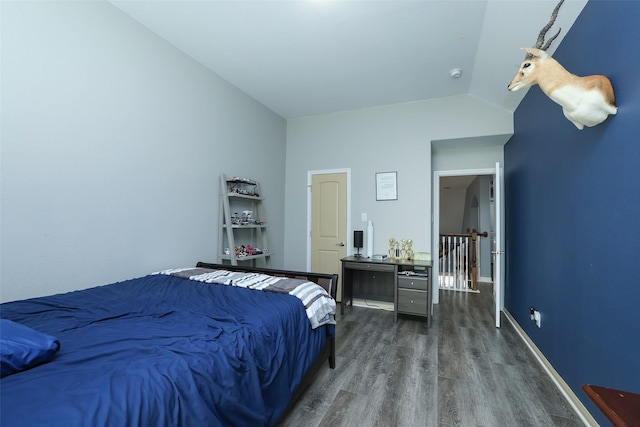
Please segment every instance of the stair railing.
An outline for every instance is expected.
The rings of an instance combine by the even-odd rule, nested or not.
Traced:
[[[469,233],[441,233],[439,240],[439,273],[438,282],[441,289],[464,291],[477,291],[477,284],[478,270],[477,265],[479,246],[477,242],[479,236],[484,237],[488,236],[487,232],[479,233],[474,230]]]

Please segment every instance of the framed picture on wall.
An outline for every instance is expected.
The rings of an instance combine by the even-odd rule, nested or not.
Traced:
[[[394,200],[398,200],[397,193],[397,172],[384,172],[376,173],[376,201]]]

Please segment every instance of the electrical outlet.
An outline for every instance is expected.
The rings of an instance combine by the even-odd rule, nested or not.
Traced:
[[[541,326],[541,314],[538,310],[534,311],[534,317],[537,327],[540,328]]]
[[[368,221],[367,213],[362,213],[361,216],[361,221],[365,222]]]

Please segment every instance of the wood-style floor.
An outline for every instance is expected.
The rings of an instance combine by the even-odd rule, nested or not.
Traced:
[[[392,312],[360,307],[346,307],[344,316],[337,315],[337,359],[335,370],[324,367],[284,421],[283,426],[299,427],[330,426],[405,426],[409,427],[430,426],[581,426],[579,419],[531,354],[508,321],[503,316],[501,329],[495,328],[491,285],[481,284],[480,293],[441,292],[440,303],[436,306],[431,328],[421,319],[401,315],[395,324]]]

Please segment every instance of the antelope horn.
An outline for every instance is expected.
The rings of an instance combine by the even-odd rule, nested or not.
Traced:
[[[561,28],[559,28],[559,29],[555,35],[549,39],[546,43],[541,49],[541,50],[545,51],[549,48],[551,44],[559,35],[561,31]]]
[[[559,29],[557,33],[543,46],[545,36],[548,31],[554,24],[558,14],[560,8],[565,0],[560,0],[556,6],[553,11],[550,19],[546,26],[543,27],[539,34],[536,42],[535,47],[542,50],[547,50],[553,41],[557,38],[560,33],[561,29]]]

